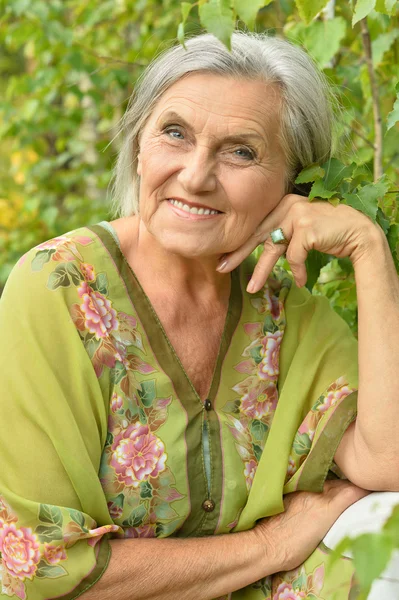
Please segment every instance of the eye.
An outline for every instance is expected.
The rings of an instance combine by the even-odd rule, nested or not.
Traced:
[[[181,140],[179,139],[184,139],[184,137],[179,127],[175,126],[170,126],[163,129],[163,133],[165,133],[174,139]]]
[[[249,148],[245,147],[240,147],[234,151],[240,158],[244,158],[246,160],[253,160],[257,157],[255,151]]]

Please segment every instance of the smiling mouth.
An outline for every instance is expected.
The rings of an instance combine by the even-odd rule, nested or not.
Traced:
[[[173,199],[168,199],[168,202],[174,206],[186,212],[191,214],[202,215],[212,215],[221,214],[221,211],[219,211],[212,209],[199,205],[196,206],[194,205],[191,206],[181,201]]]

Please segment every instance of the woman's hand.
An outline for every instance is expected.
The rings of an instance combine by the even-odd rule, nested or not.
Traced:
[[[265,550],[265,560],[274,564],[276,571],[284,571],[294,569],[308,558],[341,514],[351,505],[370,493],[352,484],[348,481],[334,480],[325,482],[323,493],[299,492],[291,493],[284,498],[285,511],[278,515],[261,520],[252,531]]]
[[[227,272],[232,270],[246,258],[259,244],[264,242],[264,250],[256,266],[247,290],[253,293],[262,288],[278,259],[285,253],[297,285],[301,288],[307,281],[305,262],[309,250],[313,249],[333,255],[339,258],[348,257],[355,263],[358,258],[370,252],[376,239],[380,239],[383,234],[382,230],[361,212],[342,204],[335,207],[326,201],[310,201],[302,196],[291,194],[285,196],[273,211],[264,219],[255,232],[239,249],[223,257],[221,265],[217,268],[221,272]],[[274,244],[269,235],[275,228],[282,228],[289,245]]]

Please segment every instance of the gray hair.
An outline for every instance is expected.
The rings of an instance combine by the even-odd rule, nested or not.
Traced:
[[[207,72],[229,77],[261,80],[279,85],[282,97],[280,140],[287,164],[287,192],[292,188],[294,179],[299,171],[310,164],[327,160],[331,156],[334,96],[324,76],[315,65],[312,59],[300,48],[287,41],[261,33],[235,31],[232,36],[232,46],[231,53],[213,34],[201,34],[186,40],[186,49],[179,45],[166,49],[151,62],[138,81],[119,128],[124,137],[113,174],[112,201],[116,214],[127,216],[138,212],[140,179],[136,172],[140,135],[156,104],[167,89],[184,76],[196,72]]]

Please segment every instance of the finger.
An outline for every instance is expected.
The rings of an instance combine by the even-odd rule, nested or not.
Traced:
[[[294,232],[287,249],[286,256],[288,262],[296,284],[299,288],[305,285],[307,280],[307,274],[305,261],[308,255],[308,251],[301,233]]]
[[[255,232],[242,246],[233,252],[223,256],[220,263],[217,268],[218,271],[226,273],[232,271],[236,267],[243,262],[244,259],[252,253],[254,249],[262,243],[266,238],[268,234],[265,234],[261,232]]]
[[[297,203],[308,203],[307,198],[293,194],[288,194],[281,200],[277,206],[260,224],[254,233],[241,247],[234,251],[223,256],[217,269],[218,271],[226,273],[231,271],[236,267],[260,244],[266,241],[271,231],[281,226],[281,223],[286,216],[291,206]]]
[[[261,289],[265,284],[277,261],[287,250],[287,246],[282,244],[274,244],[270,238],[264,243],[264,250],[259,259],[256,265],[250,281],[247,287],[247,291],[251,293],[255,293]]]

